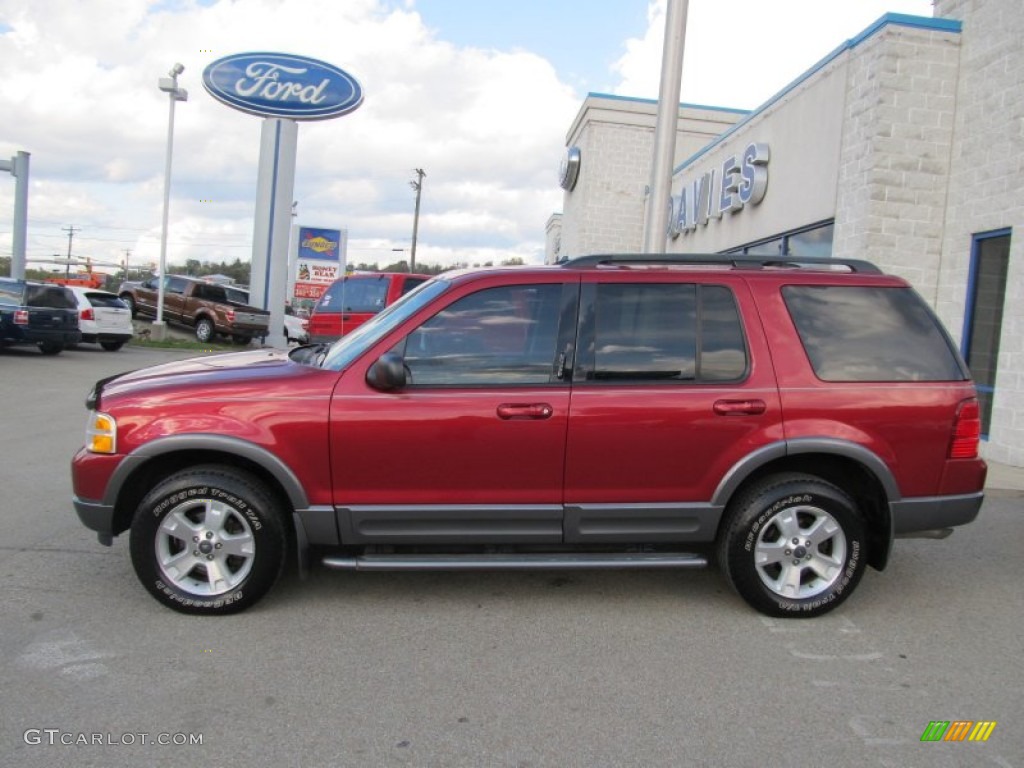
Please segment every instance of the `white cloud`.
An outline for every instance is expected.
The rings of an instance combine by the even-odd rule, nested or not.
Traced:
[[[848,39],[858,34],[888,12],[932,17],[932,0],[702,0],[689,0],[681,93],[682,102],[706,105],[750,109],[760,105]],[[648,29],[643,37],[626,40],[626,52],[612,67],[621,80],[613,90],[614,94],[656,99],[659,93],[662,49],[664,45],[666,0],[650,0],[648,7]]]
[[[545,60],[528,52],[499,52],[456,48],[431,33],[409,6],[393,8],[375,0],[250,0],[202,6],[187,0],[152,5],[130,0],[80,0],[72,8],[63,0],[36,0],[29,5],[0,0],[0,16],[11,29],[0,37],[0,101],[5,110],[0,157],[30,151],[29,257],[62,251],[67,239],[61,227],[76,226],[75,252],[115,261],[129,248],[140,262],[156,259],[162,200],[168,98],[155,85],[176,60],[186,66],[178,84],[189,90],[189,100],[176,107],[169,259],[249,258],[261,120],[219,104],[202,89],[201,72],[214,58],[249,50],[295,52],[333,63],[354,75],[364,87],[365,102],[359,110],[336,120],[300,124],[295,192],[301,223],[348,228],[353,260],[389,260],[397,255],[371,242],[406,247],[411,236],[414,195],[408,184],[417,166],[426,170],[417,257],[474,262],[479,252],[542,255],[545,220],[562,202],[555,175],[566,130],[580,102]],[[0,177],[0,240],[0,254],[9,252],[13,185]]]
[[[168,99],[155,85],[176,60],[186,66],[179,82],[191,95],[176,111],[169,255],[173,260],[250,258],[261,120],[220,105],[201,88],[201,71],[214,59],[233,53],[262,50],[299,53],[338,65],[358,78],[367,96],[362,107],[344,118],[300,124],[295,195],[301,223],[348,228],[352,261],[390,261],[411,244],[414,195],[409,185],[415,167],[425,171],[417,260],[476,264],[511,257],[540,260],[547,217],[562,206],[555,176],[566,133],[582,100],[545,59],[522,48],[500,51],[452,46],[422,22],[413,0],[217,0],[146,0],[0,0],[0,159],[22,150],[32,152],[28,256],[66,251],[65,227],[76,226],[75,253],[118,261],[129,248],[138,262],[158,257]],[[757,106],[845,40],[888,11],[931,15],[930,0],[690,0],[681,99],[694,103],[749,108]],[[645,35],[623,42],[624,53],[609,75],[615,94],[656,99],[659,87],[665,0],[649,2]],[[0,254],[9,253],[14,183],[0,173]]]

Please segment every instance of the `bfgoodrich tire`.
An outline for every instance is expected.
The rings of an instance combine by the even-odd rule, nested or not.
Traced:
[[[810,618],[827,613],[848,598],[863,575],[867,556],[864,523],[853,500],[843,490],[817,477],[796,473],[787,473],[765,478],[744,492],[729,506],[727,523],[718,545],[719,564],[732,586],[752,607],[769,616]]]
[[[227,614],[244,610],[262,598],[281,575],[286,556],[286,532],[271,495],[261,481],[249,474],[229,467],[205,466],[179,472],[159,484],[143,499],[136,511],[130,533],[130,549],[133,566],[140,581],[157,600],[175,610],[192,614]]]

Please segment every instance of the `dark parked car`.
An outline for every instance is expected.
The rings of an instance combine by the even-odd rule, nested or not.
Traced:
[[[303,565],[315,554],[326,567],[357,570],[685,568],[717,563],[740,596],[767,615],[811,617],[828,612],[849,597],[868,567],[883,570],[899,536],[944,536],[978,515],[987,468],[978,455],[980,421],[977,394],[966,366],[937,318],[907,283],[864,262],[825,260],[792,264],[749,258],[627,255],[577,258],[559,266],[451,272],[426,283],[335,344],[194,359],[106,379],[93,387],[85,446],[72,461],[74,503],[81,520],[105,542],[128,530],[135,573],[163,604],[190,613],[228,613],[254,604],[275,583],[293,545]]]
[[[78,343],[81,339],[76,301],[70,291],[63,286],[8,278],[0,278],[0,346],[19,344],[36,344],[43,354],[54,355],[59,353],[67,346]]]

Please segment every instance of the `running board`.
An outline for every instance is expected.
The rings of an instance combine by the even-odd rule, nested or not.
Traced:
[[[933,529],[900,533],[895,534],[894,538],[901,539],[917,538],[918,539],[944,539],[950,536],[954,532],[952,527]]]
[[[471,570],[558,570],[700,568],[708,565],[706,557],[688,553],[633,553],[613,554],[603,553],[549,554],[526,553],[522,554],[471,554],[417,555],[368,554],[357,557],[325,557],[322,562],[328,568],[363,571],[448,571]]]

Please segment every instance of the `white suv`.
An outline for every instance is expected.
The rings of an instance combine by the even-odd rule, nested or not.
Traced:
[[[82,342],[99,343],[104,350],[117,351],[134,336],[130,307],[115,294],[101,290],[76,286],[69,286],[77,304]]]

